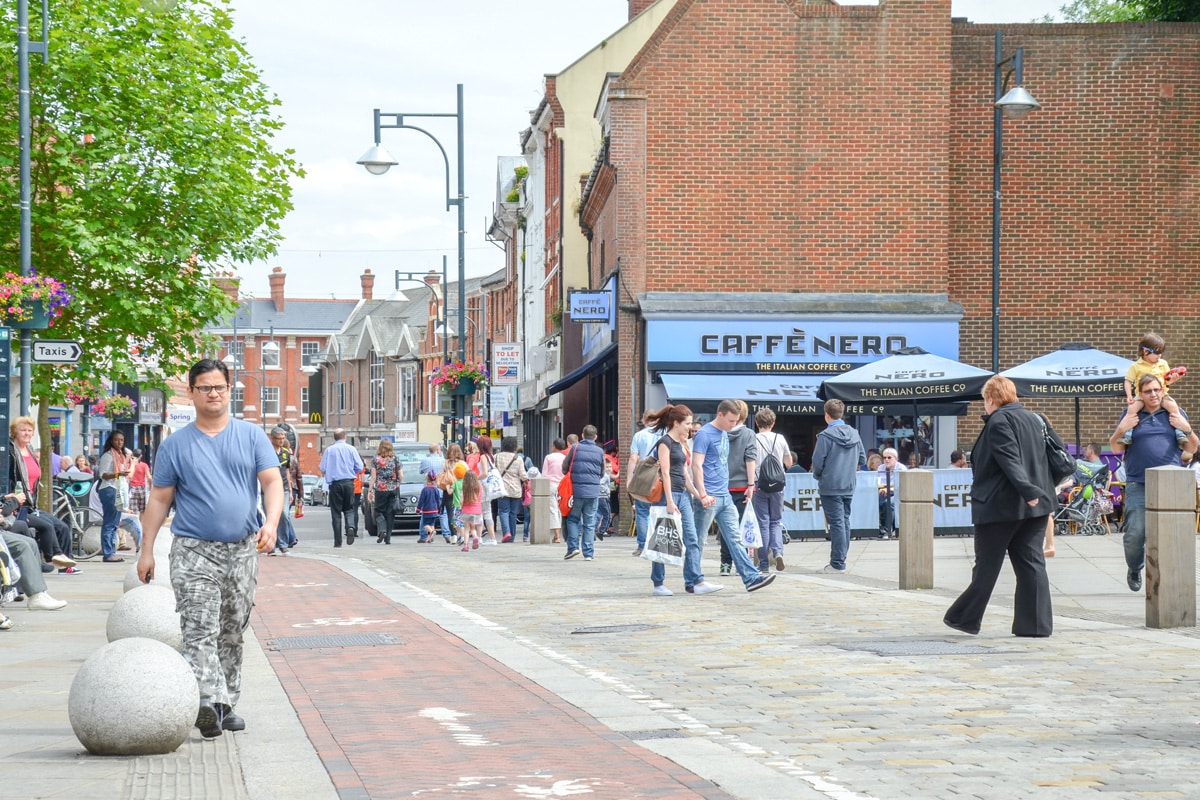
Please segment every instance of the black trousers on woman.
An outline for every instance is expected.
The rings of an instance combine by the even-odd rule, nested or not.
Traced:
[[[1016,579],[1015,605],[1012,632],[1015,636],[1046,637],[1052,633],[1052,606],[1043,550],[1043,540],[1046,528],[1046,516],[1016,521],[975,525],[975,561],[971,583],[946,612],[944,622],[951,627],[973,635],[979,632],[984,614],[1007,554],[1012,564]]]

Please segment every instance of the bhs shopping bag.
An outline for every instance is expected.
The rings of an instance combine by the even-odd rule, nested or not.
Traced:
[[[738,530],[739,540],[744,546],[751,548],[759,548],[763,547],[760,528],[755,514],[751,504],[746,504]]]
[[[640,557],[648,560],[674,566],[683,566],[685,550],[682,535],[682,519],[680,513],[670,514],[665,506],[651,506],[649,514],[646,542]]]

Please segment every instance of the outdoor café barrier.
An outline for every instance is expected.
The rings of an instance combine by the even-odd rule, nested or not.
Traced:
[[[899,548],[899,588],[903,590],[933,589],[934,483],[934,474],[929,470],[913,469],[903,473],[899,482],[900,519]]]
[[[1194,472],[1180,467],[1169,466],[1147,469],[1145,492],[1146,511],[1145,574],[1146,608],[1146,627],[1151,628],[1195,627],[1196,623],[1196,586],[1195,563],[1196,533],[1196,484]]]
[[[551,542],[550,528],[550,503],[556,502],[553,483],[550,479],[539,477],[531,480],[531,502],[526,511],[530,516],[530,544],[545,544]]]

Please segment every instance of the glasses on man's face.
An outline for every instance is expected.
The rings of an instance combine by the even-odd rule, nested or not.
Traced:
[[[1165,391],[1161,388],[1148,388],[1141,390],[1141,394],[1147,394],[1152,395],[1161,394]]]
[[[221,384],[219,385],[193,385],[193,390],[204,395],[223,394],[229,390],[229,384]]]
[[[1161,355],[1163,352],[1163,348],[1155,348],[1143,346],[1142,351],[1147,354],[1157,354]]]

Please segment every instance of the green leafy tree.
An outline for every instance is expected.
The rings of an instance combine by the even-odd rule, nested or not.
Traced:
[[[58,0],[52,2],[49,64],[32,59],[33,269],[65,282],[75,299],[51,330],[56,337],[83,339],[87,353],[82,372],[132,381],[140,375],[155,381],[177,374],[206,347],[200,330],[209,322],[232,311],[232,303],[212,280],[215,270],[269,256],[277,247],[279,223],[291,207],[289,179],[302,173],[290,150],[278,150],[273,140],[282,128],[274,95],[264,86],[242,43],[231,35],[232,23],[227,0],[187,0],[168,12],[154,14],[136,0]],[[0,136],[0,189],[15,208],[18,194],[17,81],[15,59],[6,59],[0,101],[6,132]],[[0,216],[0,268],[18,270],[18,214]],[[64,370],[39,370],[34,394],[39,398],[61,400]],[[8,30],[16,24],[11,6],[4,13]]]
[[[282,129],[277,100],[262,82],[243,44],[233,37],[228,0],[187,0],[160,14],[137,0],[52,0],[49,64],[31,56],[32,260],[36,272],[64,281],[75,298],[48,334],[82,340],[87,354],[76,369],[35,368],[32,401],[62,402],[67,379],[82,376],[157,383],[180,373],[207,346],[201,330],[208,322],[231,313],[233,304],[213,281],[216,270],[271,255],[277,246],[279,223],[291,207],[290,179],[303,173],[289,150],[278,149],[274,140]],[[0,270],[19,271],[17,60],[9,56],[0,67],[0,193],[11,212],[0,216]],[[7,3],[0,14],[5,30],[16,30],[15,4]],[[41,36],[33,13],[31,39]]]
[[[1075,0],[1059,9],[1066,21],[1079,22],[1167,21],[1200,21],[1200,0]]]

